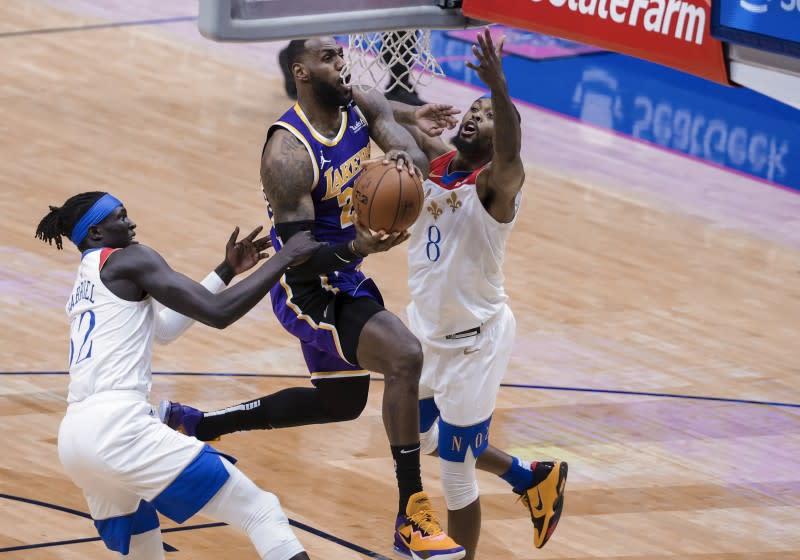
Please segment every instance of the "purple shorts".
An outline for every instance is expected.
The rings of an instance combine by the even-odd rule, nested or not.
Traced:
[[[300,340],[302,351],[312,380],[339,377],[348,377],[369,374],[358,364],[357,357],[358,336],[366,323],[374,314],[384,310],[382,297],[375,283],[360,271],[337,271],[310,281],[293,279],[290,274],[284,275],[271,291],[271,300],[274,313],[285,329]]]

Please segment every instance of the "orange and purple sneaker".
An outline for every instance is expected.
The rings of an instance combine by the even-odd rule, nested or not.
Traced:
[[[396,553],[415,560],[455,560],[463,558],[466,553],[464,548],[458,544],[443,531],[433,512],[428,498],[425,492],[418,492],[409,497],[405,515],[398,515],[394,539],[394,549]]]
[[[191,437],[197,437],[196,432],[197,426],[203,417],[203,412],[194,408],[180,403],[167,400],[161,400],[159,407],[159,420],[174,430]]]

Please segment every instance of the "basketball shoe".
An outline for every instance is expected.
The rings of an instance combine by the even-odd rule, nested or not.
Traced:
[[[568,470],[568,463],[561,461],[552,462],[537,462],[534,471],[534,482],[519,498],[529,511],[534,528],[534,544],[536,548],[542,548],[553,534],[559,521],[564,502],[564,494]]]
[[[203,412],[199,410],[189,406],[167,400],[161,400],[159,407],[159,417],[160,421],[169,427],[179,432],[191,437],[197,437],[196,432],[197,425],[203,417]]]
[[[454,560],[463,558],[466,553],[463,547],[459,545],[443,531],[435,517],[428,498],[425,492],[421,491],[414,494],[410,497],[406,508],[406,514],[397,517],[394,539],[394,551],[414,560]]]

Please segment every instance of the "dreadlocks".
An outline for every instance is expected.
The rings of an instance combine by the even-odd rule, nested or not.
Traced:
[[[62,207],[49,206],[50,212],[42,218],[37,228],[35,236],[51,245],[55,241],[58,250],[63,249],[62,236],[69,237],[75,225],[91,206],[106,193],[97,191],[79,193],[68,199]]]

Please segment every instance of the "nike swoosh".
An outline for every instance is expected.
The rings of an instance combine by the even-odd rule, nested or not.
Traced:
[[[480,351],[480,348],[469,351],[468,349],[464,349],[464,354],[467,355]]]
[[[420,450],[420,446],[417,447],[409,450],[401,449],[400,452],[401,454],[405,454],[412,453],[416,451]]]
[[[537,488],[537,492],[538,504],[532,508],[532,517],[535,519],[545,519],[546,513],[543,509],[543,504],[540,492]]]

